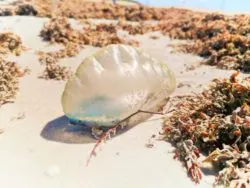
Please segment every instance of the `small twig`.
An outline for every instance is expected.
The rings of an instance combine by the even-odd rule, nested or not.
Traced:
[[[134,113],[133,113],[124,119],[120,121],[111,128],[109,129],[104,133],[103,134],[97,141],[89,156],[87,160],[86,166],[88,166],[89,163],[92,157],[92,156],[96,156],[96,151],[97,147],[101,144],[101,142],[105,140],[109,137],[112,132],[115,134],[116,130],[120,125],[122,123],[126,121],[130,118],[134,116],[139,113],[155,114],[164,115],[164,113],[162,112],[154,112],[142,110],[139,110]]]

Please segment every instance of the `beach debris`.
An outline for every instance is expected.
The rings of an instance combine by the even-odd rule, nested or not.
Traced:
[[[45,69],[43,73],[40,77],[46,79],[65,80],[70,77],[72,73],[69,67],[63,66],[59,64],[60,59],[68,57],[72,57],[78,55],[80,51],[83,47],[82,44],[82,40],[80,40],[81,32],[72,28],[67,18],[61,17],[53,17],[49,22],[45,24],[41,32],[40,31],[40,36],[46,41],[53,43],[57,43],[62,44],[62,49],[51,52],[38,52],[39,60],[42,65],[45,65]]]
[[[158,31],[159,29],[158,24],[152,24],[141,21],[142,22],[131,23],[124,21],[119,21],[117,25],[117,26],[123,30],[128,32],[131,35],[141,35],[151,32]]]
[[[249,186],[250,142],[250,129],[249,125],[250,109],[249,94],[250,96],[250,77],[244,78],[239,75],[239,72],[235,72],[229,79],[214,79],[208,88],[199,94],[174,97],[172,101],[173,105],[172,112],[165,116],[163,126],[163,139],[173,144],[176,148],[174,156],[184,162],[188,172],[192,179],[197,183],[201,181],[201,168],[215,169],[219,170],[215,185],[219,185],[231,187],[238,187],[238,185],[243,185]],[[199,156],[201,152],[208,156],[201,165]]]
[[[249,71],[248,59],[249,59],[249,25],[250,16],[244,15],[228,16],[217,13],[207,13],[182,9],[172,8],[155,8],[143,6],[129,6],[115,5],[107,3],[87,3],[79,9],[80,0],[74,0],[73,2],[61,1],[57,4],[57,15],[60,16],[78,18],[96,18],[119,19],[118,24],[104,24],[99,26],[89,25],[92,26],[75,35],[81,38],[80,40],[83,44],[101,47],[113,44],[123,43],[137,46],[139,42],[131,40],[127,41],[122,37],[117,34],[117,28],[127,31],[130,35],[143,34],[150,32],[158,31],[175,39],[191,40],[193,41],[186,44],[177,45],[177,50],[188,53],[193,53],[205,58],[203,63],[216,66],[223,69],[230,69],[241,70],[245,72]],[[69,36],[65,36],[61,33],[66,33],[67,24],[60,28],[65,32],[58,31],[55,29],[47,29],[48,34],[45,31],[45,39],[54,40],[62,42],[68,41],[71,35],[75,36],[74,32],[69,31]],[[146,21],[154,19],[160,22],[152,23]],[[44,2],[41,5],[51,4],[51,2]],[[133,21],[138,21],[133,23],[126,22],[126,20]],[[35,3],[39,6],[39,1]]]
[[[204,41],[226,31],[227,31],[227,27],[225,26],[226,22],[221,19],[211,20],[205,19],[209,16],[216,15],[218,14],[212,13],[207,13],[188,11],[186,11],[181,14],[177,15],[176,19],[171,17],[159,23],[159,27],[163,34],[168,34],[171,38],[178,39],[184,39],[195,40],[199,39]],[[226,16],[222,15],[221,16],[226,20]],[[228,29],[234,29],[229,26],[230,25],[229,24]]]
[[[59,59],[67,57],[72,57],[78,55],[78,54],[83,47],[82,44],[83,44],[80,39],[80,35],[81,35],[80,31],[73,29],[69,23],[67,18],[60,17],[56,17],[51,19],[50,22],[46,23],[40,33],[40,36],[46,41],[48,41],[52,43],[57,43],[62,44],[62,48],[59,50],[51,52],[38,52],[38,54],[42,63],[47,59],[46,56],[49,56],[55,60],[53,61],[59,61]]]
[[[5,7],[1,7],[0,10],[0,16],[11,16],[15,13],[14,12],[12,9]]]
[[[170,8],[168,9],[158,9],[161,10],[159,14],[166,14],[157,17],[160,22],[156,23],[149,23],[144,21],[148,18],[142,19],[132,18],[129,16],[122,17],[117,25],[111,24],[89,25],[90,27],[84,29],[85,31],[80,33],[81,43],[101,47],[111,44],[123,43],[125,44],[138,45],[138,42],[134,41],[126,41],[117,34],[117,28],[127,31],[130,35],[143,34],[150,32],[158,31],[175,39],[191,40],[193,41],[185,44],[176,45],[177,50],[188,53],[193,53],[205,58],[203,63],[217,66],[223,69],[232,69],[241,70],[245,72],[249,71],[248,58],[249,60],[249,31],[248,25],[250,18],[250,16],[243,15],[229,16],[217,13],[204,13],[181,9]],[[88,4],[85,8],[89,6],[96,10],[96,14],[89,12],[85,18],[94,17],[100,18],[98,14],[103,10],[98,11],[98,7],[106,7],[106,11],[108,12],[112,10],[114,5],[110,4],[105,5],[101,4]],[[140,21],[136,23],[130,23],[123,20],[130,20]],[[119,17],[119,14],[115,17],[110,13],[108,17],[112,19]],[[140,11],[145,10],[150,7],[142,7]],[[154,15],[156,9],[149,9]],[[116,9],[120,9],[120,5],[117,5]],[[66,39],[57,39],[60,41]],[[152,18],[154,18],[154,16],[148,16]],[[135,17],[138,14],[134,14]],[[54,32],[58,34],[59,32]]]
[[[74,43],[80,43],[80,31],[78,31],[72,28],[67,18],[63,17],[54,17],[47,23],[44,26],[40,33],[40,36],[44,39],[42,40],[48,41],[52,43],[59,43],[67,45],[69,42]]]
[[[5,33],[0,33],[0,54],[6,54],[11,53],[17,56],[19,56],[24,49],[24,46],[22,44],[21,38],[17,35],[11,32],[3,32]]]
[[[20,1],[16,1],[7,5],[1,5],[0,12],[0,16],[13,16],[17,15],[24,16],[36,16],[38,15],[38,11],[32,3],[24,2]]]
[[[84,2],[84,6],[78,6],[83,2],[79,0],[68,1],[64,0],[55,3],[49,0],[37,0],[37,1],[29,3],[30,9],[38,11],[38,16],[48,16],[53,18],[54,12],[59,17],[75,18],[77,19],[100,18],[120,20],[117,26],[133,35],[138,34],[143,34],[154,31],[158,31],[175,39],[194,40],[188,44],[182,44],[176,49],[189,53],[197,54],[205,58],[204,63],[217,66],[223,69],[239,69],[245,72],[249,72],[249,38],[249,24],[250,16],[246,15],[240,15],[230,16],[217,13],[208,13],[182,9],[174,8],[156,8],[139,5],[127,6],[117,4],[103,3]],[[102,47],[110,44],[125,43],[132,45],[138,45],[138,41],[124,41],[124,38],[118,36],[117,33],[110,30],[101,29],[102,31],[90,28],[83,33],[83,39],[78,41],[95,46]],[[45,28],[44,37],[46,39],[63,43],[77,39],[80,36],[70,29],[66,29],[68,25],[63,24],[66,21],[61,21],[62,27],[48,25],[47,31]],[[155,20],[160,21],[157,23],[150,23],[149,20]],[[129,23],[125,21],[134,21],[134,23]],[[114,26],[109,26],[115,30]],[[17,5],[21,7],[26,5]]]
[[[20,112],[16,115],[11,117],[10,121],[20,120],[25,118],[26,116],[25,112]]]
[[[145,145],[146,148],[153,148],[154,147],[156,135],[152,135],[151,138],[150,137]]]
[[[130,35],[143,34],[150,32],[158,31],[175,39],[192,40],[191,42],[183,44],[177,45],[177,50],[188,53],[193,53],[205,58],[204,63],[211,65],[215,65],[223,69],[232,69],[241,70],[247,72],[249,71],[248,59],[249,53],[248,25],[250,17],[244,15],[228,16],[217,13],[204,13],[181,9],[164,9],[164,12],[169,14],[162,17],[158,23],[153,23],[145,22],[145,20],[139,20],[139,22],[133,23],[126,22],[125,19],[120,19],[117,25],[115,24],[89,24],[89,27],[83,29],[86,32],[81,32],[81,40],[83,44],[101,47],[111,44],[123,43],[138,46],[138,41],[126,41],[116,33],[118,29],[126,30]],[[108,10],[112,9],[112,5],[108,5]]]
[[[61,58],[60,53],[59,56],[57,52],[50,52],[46,53],[42,52],[39,52],[39,60],[41,64],[45,66],[45,69],[42,74],[38,77],[46,79],[63,80],[67,80],[72,74],[72,73],[71,69],[65,66],[62,66],[58,64],[60,58]]]
[[[246,15],[242,15],[228,16],[217,13],[208,13],[204,14],[194,14],[190,16],[185,16],[185,18],[181,20],[172,20],[172,22],[164,22],[159,23],[159,27],[161,32],[169,35],[171,38],[178,39],[192,40],[191,42],[184,44],[177,44],[176,49],[183,52],[196,54],[204,58],[203,63],[210,65],[216,66],[222,69],[229,69],[240,70],[244,72],[249,72],[249,50],[250,46],[249,35],[249,26],[250,16]]]
[[[11,32],[3,32],[5,33],[0,33],[0,84],[0,106],[8,102],[12,102],[12,101],[15,97],[19,88],[19,78],[23,76],[30,71],[26,68],[22,70],[16,62],[7,61],[3,56],[9,54],[13,54],[17,56],[19,56],[24,49],[25,49],[19,36]]]
[[[99,145],[109,139],[113,136],[116,136],[117,132],[124,129],[124,127],[129,126],[131,126],[126,123],[139,114],[146,114],[150,115],[146,117],[148,117],[155,114],[162,115],[163,115],[163,112],[156,112],[150,111],[138,110],[117,123],[110,127],[100,127],[97,125],[92,127],[92,134],[97,140],[87,160],[86,166],[88,166],[93,156],[96,156],[98,147]],[[107,129],[105,132],[104,129]],[[98,131],[98,135],[96,134]],[[78,124],[80,122],[79,120]],[[124,124],[125,122],[125,126]]]
[[[187,171],[191,178],[195,183],[199,183],[202,177],[201,168],[200,170],[199,164],[197,161],[200,155],[198,148],[194,145],[192,140],[191,139],[187,139],[182,142],[178,142],[177,147],[174,158],[179,160],[184,161]]]
[[[29,4],[21,4],[19,5],[18,5],[15,11],[16,16],[17,15],[26,16],[35,16],[39,13],[38,12],[33,5]]]
[[[127,44],[133,46],[138,46],[139,44],[139,42],[134,40],[132,40],[127,37],[128,39],[125,39],[119,36],[118,31],[116,25],[112,24],[99,24],[95,25],[91,25],[87,28],[84,29],[84,31],[81,36],[84,44],[87,45],[91,45],[97,47],[104,47],[113,44]]]
[[[84,28],[81,30],[77,30],[72,28],[67,18],[63,17],[56,17],[51,19],[49,23],[45,24],[40,34],[41,37],[46,41],[61,43],[65,45],[69,43],[76,45],[79,45],[79,48],[85,45],[91,45],[97,47],[103,47],[112,44],[119,44],[121,43],[126,44],[137,45],[138,42],[131,40],[126,40],[122,38],[118,35],[118,31],[116,25],[112,24],[92,24],[88,23],[83,24]]]
[[[238,148],[235,148],[227,145],[223,145],[223,149],[218,149],[218,148],[211,153],[203,162],[202,160],[202,168],[211,170],[211,168],[220,172],[218,174],[216,177],[216,180],[214,184],[215,187],[223,186],[230,187],[249,187],[250,185],[250,159],[249,161],[250,154],[246,147],[243,152],[239,152]],[[245,148],[247,144],[248,141],[248,144],[250,140],[249,140],[245,143]]]
[[[19,78],[23,76],[24,74],[28,72],[28,69],[22,70],[21,69],[16,62],[13,62],[7,61],[4,59],[0,57],[0,106],[6,103],[15,98],[16,95],[18,90],[19,90]]]
[[[188,87],[192,87],[192,85],[188,83],[182,82],[180,82],[177,86],[177,88]]]
[[[62,80],[67,80],[71,75],[71,71],[68,67],[57,65],[59,64],[47,63],[46,66],[45,71],[44,71],[42,76],[39,77],[42,78],[47,79]]]
[[[238,34],[220,34],[215,37],[214,37],[209,40],[203,42],[199,41],[197,41],[193,44],[189,45],[188,44],[182,45],[180,46],[187,52],[189,52],[197,54],[200,56],[205,58],[206,59],[202,62],[209,65],[217,66],[218,68],[225,69],[229,69],[240,70],[244,72],[248,72],[250,71],[248,62],[249,56],[249,42],[250,42],[248,38],[240,35]]]
[[[154,40],[158,40],[160,37],[155,35],[151,35],[150,38]]]
[[[79,19],[95,18],[100,19],[123,19],[132,21],[149,20],[159,20],[166,15],[166,11],[161,8],[156,8],[139,5],[137,4],[129,6],[116,4],[96,2],[84,2],[84,6],[79,6],[82,5],[82,0],[74,0],[70,1],[62,0],[57,3],[56,7],[57,15]],[[53,11],[55,11],[55,5],[53,6],[54,1],[46,0],[36,0],[33,4],[38,11],[40,16],[45,16],[47,17],[53,15]]]
[[[81,49],[77,44],[73,43],[69,43],[62,48],[58,50],[52,51],[50,52],[38,51],[37,54],[39,56],[39,60],[42,62],[43,62],[47,59],[44,57],[48,57],[49,56],[54,59],[54,61],[58,62],[61,59],[68,57],[73,57],[79,54],[79,53]]]

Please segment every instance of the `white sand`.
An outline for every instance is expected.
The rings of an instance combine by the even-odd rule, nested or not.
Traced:
[[[4,128],[5,132],[0,135],[0,187],[7,188],[100,188],[108,187],[113,188],[136,188],[141,187],[145,188],[196,187],[187,176],[185,171],[180,162],[174,160],[171,152],[173,148],[166,142],[154,141],[154,147],[150,149],[145,146],[152,134],[157,134],[161,129],[161,123],[160,116],[155,116],[149,120],[110,140],[102,146],[97,156],[93,158],[89,166],[85,166],[87,158],[94,145],[93,141],[87,137],[79,129],[74,132],[70,132],[67,125],[67,119],[63,117],[60,98],[66,82],[60,81],[47,81],[37,77],[43,70],[38,61],[38,57],[34,54],[36,50],[49,50],[53,48],[41,40],[38,35],[41,28],[46,19],[30,17],[0,17],[0,31],[12,31],[21,36],[25,46],[32,49],[23,53],[21,57],[15,58],[22,66],[28,66],[31,70],[31,74],[22,78],[20,90],[15,103],[3,105],[0,109],[0,128]],[[171,54],[170,49],[165,46],[171,42],[167,37],[162,37],[158,40],[149,39],[149,35],[136,37],[140,40],[143,49],[154,56],[167,62],[176,75],[177,81],[189,85],[176,90],[175,94],[182,94],[200,90],[199,84],[207,84],[213,77],[226,77],[233,71],[222,71],[211,67],[203,66],[193,71],[186,72],[184,64],[190,65],[197,62],[199,58],[189,55]],[[97,48],[87,47],[76,57],[63,60],[62,64],[70,66],[75,70],[83,58],[93,53]],[[211,183],[207,183],[210,177],[205,177],[203,181],[198,187],[211,187]]]
[[[0,5],[7,5],[17,1],[18,0],[0,0]]]

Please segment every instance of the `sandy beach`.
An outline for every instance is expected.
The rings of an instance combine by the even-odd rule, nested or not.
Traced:
[[[156,139],[162,130],[163,116],[155,115],[146,121],[124,131],[102,144],[88,166],[86,166],[87,160],[96,141],[91,134],[79,125],[72,126],[63,112],[61,98],[67,80],[47,80],[39,77],[43,74],[44,66],[39,61],[38,51],[48,52],[62,49],[62,45],[50,43],[42,40],[40,33],[45,23],[49,22],[50,18],[31,16],[14,16],[0,16],[0,32],[12,32],[20,37],[25,50],[18,57],[12,54],[4,55],[6,59],[14,61],[23,68],[28,67],[31,72],[20,78],[19,90],[13,103],[6,103],[0,107],[0,146],[0,158],[1,164],[0,172],[1,188],[71,188],[101,188],[105,187],[116,188],[155,188],[212,187],[215,178],[214,174],[210,175],[203,174],[203,178],[200,184],[195,184],[188,176],[185,168],[181,162],[173,158],[173,147],[170,143]],[[180,40],[172,39],[158,31],[139,35],[131,35],[124,31],[119,31],[118,36],[123,40],[135,40],[139,42],[139,48],[154,57],[166,63],[176,76],[177,87],[171,97],[202,92],[214,78],[220,79],[227,78],[235,72],[234,70],[223,70],[213,66],[198,64],[203,60],[201,56],[176,51],[170,45],[180,44]],[[61,58],[58,64],[68,67],[74,73],[83,60],[101,48],[88,45],[84,45],[76,56]],[[118,23],[117,19],[112,21],[103,19],[86,19],[91,23]],[[76,30],[82,27],[80,21],[73,18],[69,18],[71,24]],[[79,13],[74,16],[82,17]],[[165,17],[159,16],[160,21]],[[249,75],[244,72],[244,76]],[[107,12],[106,16],[110,16]]]
[[[87,158],[95,142],[79,128],[72,131],[68,128],[68,121],[62,111],[60,99],[66,81],[49,81],[37,78],[42,71],[35,52],[42,49],[49,50],[56,47],[41,41],[39,33],[43,25],[48,19],[42,18],[13,16],[15,17],[0,17],[0,31],[11,31],[21,36],[23,44],[31,49],[26,51],[19,57],[14,57],[22,67],[28,66],[32,72],[21,79],[20,90],[16,99],[15,103],[2,106],[0,115],[1,127],[5,131],[0,137],[0,159],[2,163],[0,173],[2,187],[16,188],[51,187],[55,188],[82,187],[96,188],[105,187],[124,187],[128,188],[142,187],[146,188],[157,187],[195,187],[195,184],[191,182],[180,162],[173,159],[172,146],[166,142],[154,141],[154,147],[149,149],[145,146],[153,134],[157,134],[161,129],[161,116],[157,115],[120,135],[108,141],[102,146],[97,156],[93,158],[89,166],[85,166]],[[186,71],[186,67],[197,63],[200,58],[192,55],[171,53],[171,49],[166,45],[176,42],[158,33],[152,33],[135,37],[140,41],[142,49],[157,58],[165,61],[175,74],[178,83],[182,83],[183,87],[177,88],[174,95],[179,95],[201,90],[213,77],[221,78],[229,76],[233,71],[223,71],[212,67],[202,66],[194,70]],[[84,58],[95,52],[99,48],[89,47],[83,49],[76,57],[65,59],[61,62],[75,70]],[[212,177],[207,176],[198,187],[211,187]],[[149,39],[151,35],[157,35],[161,38],[157,40]]]

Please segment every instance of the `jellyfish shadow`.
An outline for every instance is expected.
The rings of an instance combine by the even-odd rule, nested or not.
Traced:
[[[84,144],[93,143],[97,141],[95,140],[91,134],[91,129],[87,127],[80,125],[71,125],[69,122],[68,118],[66,116],[62,116],[48,122],[43,129],[40,134],[40,136],[47,140],[65,143],[72,144],[81,144],[86,143]]]
[[[40,136],[47,140],[64,143],[71,144],[84,144],[95,143],[96,141],[92,134],[91,128],[81,125],[74,125],[70,124],[69,120],[66,116],[62,116],[48,122],[42,130],[40,134]],[[126,127],[121,130],[117,130],[116,135],[112,136],[113,137],[119,136],[120,135],[126,132],[130,129],[134,127],[135,126],[129,126],[127,127]]]

